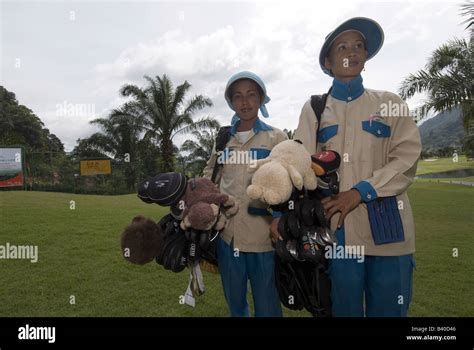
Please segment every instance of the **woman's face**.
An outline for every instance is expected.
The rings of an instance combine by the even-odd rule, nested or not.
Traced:
[[[241,79],[232,84],[231,89],[231,101],[234,108],[237,114],[241,120],[247,121],[251,121],[257,118],[262,98],[260,94],[256,83],[251,80],[247,79]]]
[[[349,31],[343,33],[337,37],[331,46],[325,61],[325,67],[331,71],[336,79],[344,81],[350,80],[359,75],[363,69],[368,55],[362,35],[356,31]]]

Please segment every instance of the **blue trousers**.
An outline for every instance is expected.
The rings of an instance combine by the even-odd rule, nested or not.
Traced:
[[[233,244],[230,245],[220,238],[218,238],[217,251],[217,257],[219,269],[223,285],[224,293],[232,317],[249,317],[249,308],[247,300],[247,284],[249,279],[254,302],[255,317],[281,317],[282,313],[279,296],[275,285],[274,264],[274,252],[252,253],[240,252],[234,252]]]
[[[399,256],[365,256],[363,263],[356,258],[348,259],[330,259],[328,272],[331,282],[331,294],[333,315],[337,317],[389,317],[406,317],[412,296],[412,277],[415,264],[413,254]],[[344,227],[335,232],[339,245],[345,245]]]

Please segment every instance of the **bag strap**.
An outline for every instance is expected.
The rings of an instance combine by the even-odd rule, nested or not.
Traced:
[[[321,122],[321,118],[324,111],[326,105],[327,97],[331,92],[332,90],[332,86],[328,91],[327,93],[320,95],[312,95],[311,98],[311,106],[316,116],[318,122],[316,135],[318,135],[320,127]]]
[[[219,152],[224,150],[227,144],[230,139],[230,134],[231,126],[224,126],[219,129],[219,130],[217,134],[215,143],[216,145],[216,152]],[[215,182],[219,168],[223,166],[223,164],[218,164],[218,161],[219,157],[217,157],[213,168],[213,172],[211,177],[211,181],[215,183],[217,182]]]

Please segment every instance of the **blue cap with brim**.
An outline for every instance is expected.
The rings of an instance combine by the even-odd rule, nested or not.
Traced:
[[[337,27],[336,29],[326,36],[325,41],[321,49],[319,57],[319,62],[322,69],[327,75],[333,76],[331,72],[325,66],[325,60],[332,44],[337,37],[344,32],[349,31],[357,31],[364,37],[368,54],[367,60],[368,60],[375,56],[383,45],[384,35],[382,28],[377,22],[371,19],[363,17],[356,17],[346,21]]]
[[[235,111],[231,101],[230,90],[230,86],[237,81],[243,79],[249,79],[255,82],[260,87],[263,92],[264,96],[263,101],[260,106],[260,111],[263,117],[268,118],[269,116],[268,112],[265,105],[267,103],[271,100],[269,96],[267,96],[266,88],[263,82],[260,77],[253,73],[248,71],[243,71],[233,75],[229,80],[226,87],[225,92],[225,98],[230,108]],[[235,121],[238,116],[234,115],[233,121]]]

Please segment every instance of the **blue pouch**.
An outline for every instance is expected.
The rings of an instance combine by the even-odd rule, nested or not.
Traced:
[[[398,211],[397,201],[395,196],[389,197],[381,197],[367,203],[368,214],[372,235],[375,245],[387,244],[390,243],[401,242],[405,240],[403,227],[399,210]]]

